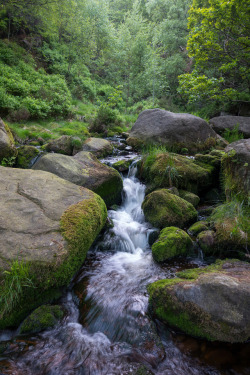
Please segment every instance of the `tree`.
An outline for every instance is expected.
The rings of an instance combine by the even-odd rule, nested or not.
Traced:
[[[249,67],[250,55],[250,21],[249,0],[205,0],[207,1],[194,0],[189,15],[189,28],[190,30],[187,48],[190,56],[194,61],[194,69],[192,73],[186,74],[180,76],[180,92],[188,98],[189,102],[200,102],[208,100],[216,101],[220,103],[224,102],[235,103],[250,100],[250,71]]]

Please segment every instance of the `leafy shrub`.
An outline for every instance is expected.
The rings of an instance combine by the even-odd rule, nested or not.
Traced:
[[[106,134],[112,127],[117,126],[121,126],[123,121],[122,118],[117,110],[111,108],[107,105],[103,103],[100,107],[94,120],[90,127],[90,132],[102,133]]]
[[[240,132],[239,131],[239,124],[238,124],[231,130],[226,128],[226,129],[223,134],[222,137],[228,141],[230,143],[237,141],[244,138],[244,135]]]

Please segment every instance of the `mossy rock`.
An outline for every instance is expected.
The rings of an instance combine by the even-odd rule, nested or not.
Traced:
[[[216,245],[216,235],[214,231],[210,230],[203,230],[205,231],[201,231],[198,235],[197,238],[199,245],[206,255],[215,253]]]
[[[130,166],[132,162],[132,160],[122,160],[120,161],[119,161],[113,164],[112,165],[113,168],[120,172],[126,172],[128,171]]]
[[[163,262],[172,257],[180,255],[186,255],[192,247],[193,243],[191,239],[188,234],[184,231],[176,227],[165,227],[160,233],[159,239],[153,244],[152,249],[152,254],[154,259],[158,262]]]
[[[149,311],[158,319],[177,329],[182,331],[190,335],[207,339],[211,341],[216,340],[233,343],[246,341],[250,336],[250,319],[249,315],[250,287],[249,278],[250,264],[236,260],[224,260],[202,269],[196,269],[183,271],[178,273],[177,278],[171,279],[160,280],[148,286],[149,296]]]
[[[45,303],[50,303],[61,295],[62,288],[68,285],[74,274],[78,271],[85,259],[88,250],[104,226],[107,218],[107,210],[104,201],[97,195],[91,191],[62,179],[50,173],[39,171],[0,167],[0,188],[2,192],[0,199],[2,223],[2,230],[0,238],[0,296],[6,296],[5,303],[1,303],[0,310],[0,329],[17,326],[27,315],[30,311]],[[12,268],[15,263],[17,277],[21,277],[21,294],[16,288],[10,291],[15,298],[15,303],[9,303],[9,284],[4,271],[9,271],[8,275],[12,276]],[[27,269],[28,279],[32,281],[32,285],[27,285],[26,278],[22,279],[22,271],[24,265]]]
[[[222,156],[218,156],[214,154],[212,156],[211,152],[210,154],[204,154],[206,155],[200,154],[196,154],[195,157],[195,161],[198,162],[205,164],[210,165],[214,167],[220,167],[220,164]]]
[[[193,205],[195,207],[197,207],[200,201],[200,200],[199,196],[190,192],[182,190],[179,190],[179,196],[183,199],[187,201]]]
[[[208,223],[205,221],[199,221],[195,223],[188,229],[188,233],[193,236],[197,236],[200,232],[208,230]]]
[[[162,190],[157,190],[147,195],[142,205],[142,206],[146,220],[150,222],[154,226],[161,229],[165,227],[172,226],[177,226],[182,228],[196,220],[197,216],[197,212],[194,207],[190,203],[183,199],[175,195],[170,193],[167,189],[160,189]]]
[[[26,169],[31,168],[34,163],[40,152],[39,151],[36,147],[32,146],[22,146],[18,148],[18,153],[16,161],[16,167]]]
[[[20,328],[20,334],[32,334],[40,332],[46,329],[54,327],[60,319],[62,319],[64,315],[64,312],[61,306],[57,305],[52,306],[50,305],[43,305],[38,308],[34,311],[25,319]]]
[[[183,190],[189,191],[195,194],[198,194],[207,190],[212,187],[215,183],[219,183],[216,177],[218,173],[217,169],[214,166],[196,161],[185,156],[167,152],[165,153],[160,153],[154,156],[149,155],[145,155],[140,164],[140,168],[139,169],[141,177],[146,181],[147,186],[150,186],[151,191],[160,188],[168,188],[173,186]]]

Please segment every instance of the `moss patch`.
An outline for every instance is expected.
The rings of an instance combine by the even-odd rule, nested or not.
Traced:
[[[159,262],[162,262],[174,256],[187,254],[186,253],[190,250],[192,246],[192,241],[188,234],[182,230],[178,228],[174,227],[167,227],[162,230],[160,234],[159,239],[153,244],[152,249],[152,253],[155,260]]]
[[[197,236],[200,232],[208,230],[208,223],[204,221],[200,221],[195,223],[188,229],[188,233],[193,236]]]
[[[18,148],[18,155],[16,161],[16,167],[26,169],[31,167],[32,166],[32,162],[39,154],[39,150],[33,146],[20,146],[22,147]]]
[[[48,305],[45,305],[41,306],[31,313],[31,315],[27,317],[24,321],[21,326],[20,331],[21,334],[36,333],[40,332],[48,328],[52,328],[58,321],[60,318],[61,320],[64,315],[64,313],[61,306],[57,305],[52,306]]]
[[[179,196],[183,199],[187,201],[193,205],[195,207],[197,207],[200,201],[199,195],[198,197],[197,195],[187,191],[181,190],[179,190]]]
[[[183,199],[175,195],[170,193],[167,189],[162,189],[153,192],[146,197],[142,205],[146,220],[156,227],[163,228],[169,226],[177,226],[181,228],[191,222],[196,220],[197,216],[197,213],[195,209],[190,203]]]

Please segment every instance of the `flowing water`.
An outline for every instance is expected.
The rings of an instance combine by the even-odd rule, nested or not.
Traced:
[[[162,278],[175,277],[176,271],[184,268],[202,266],[202,259],[176,260],[163,267],[156,264],[152,258],[148,239],[155,231],[145,222],[141,207],[144,197],[145,187],[136,179],[136,165],[130,168],[129,176],[124,179],[123,204],[115,211],[109,211],[109,217],[114,225],[103,236],[90,251],[83,267],[73,282],[71,288],[61,301],[67,313],[63,321],[55,328],[30,337],[19,337],[14,340],[5,342],[5,347],[0,358],[0,375],[118,375],[135,374],[138,368],[143,365],[156,375],[248,375],[247,363],[249,346],[240,346],[211,344],[171,332],[158,322],[156,326],[147,315],[148,296],[146,290],[147,284]]]

